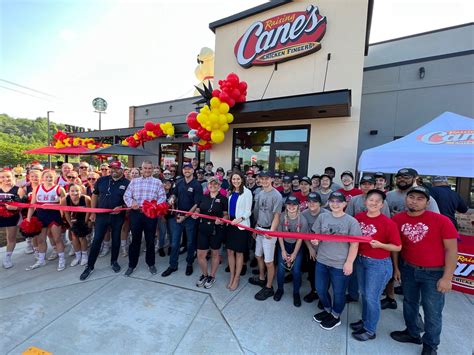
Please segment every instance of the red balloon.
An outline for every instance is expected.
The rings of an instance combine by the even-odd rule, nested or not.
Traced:
[[[235,88],[235,90],[234,88],[230,96],[235,100],[237,100],[240,96],[241,94],[239,90]]]
[[[149,121],[145,123],[144,127],[146,131],[153,131],[155,127],[155,124],[152,122]]]
[[[186,122],[191,129],[197,129],[200,127],[200,123],[197,120],[197,114],[199,114],[195,111],[193,111],[189,113],[186,118]]]
[[[243,81],[239,83],[238,87],[241,92],[245,92],[247,88],[248,87],[246,82]]]
[[[239,77],[234,73],[230,73],[229,75],[228,73],[226,80],[234,84],[238,84],[239,80]]]
[[[206,130],[204,130],[204,134],[203,132],[202,137],[199,138],[202,138],[204,140],[209,141],[211,138],[211,132]]]
[[[158,137],[162,136],[163,135],[163,131],[161,129],[159,125],[156,125],[158,126],[154,128],[153,133]]]
[[[240,102],[245,102],[246,100],[246,96],[244,95],[242,95],[235,101]]]
[[[236,101],[234,99],[230,98],[229,99],[227,102],[230,107],[231,107],[235,106]]]
[[[221,93],[222,92],[218,89],[214,89],[212,92],[212,97],[219,97],[219,96]]]

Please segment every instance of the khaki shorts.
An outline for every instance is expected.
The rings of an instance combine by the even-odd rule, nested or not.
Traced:
[[[256,240],[255,255],[259,257],[264,257],[264,263],[270,263],[274,261],[274,256],[277,238],[275,237],[268,238],[262,235],[258,234],[257,233]],[[260,230],[268,231],[270,230],[258,227],[255,229]]]

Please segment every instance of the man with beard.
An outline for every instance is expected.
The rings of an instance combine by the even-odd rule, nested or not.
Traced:
[[[256,183],[256,179],[255,174],[253,170],[248,170],[246,173],[246,187],[251,191],[254,196],[256,191],[258,187]]]

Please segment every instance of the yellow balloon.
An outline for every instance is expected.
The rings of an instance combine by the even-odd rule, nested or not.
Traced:
[[[206,141],[201,139],[202,140],[199,140],[198,144],[201,145],[205,145],[207,142]]]
[[[221,125],[220,128],[221,131],[226,132],[229,130],[229,125],[226,123],[225,123]]]
[[[224,114],[228,113],[230,108],[228,104],[224,102],[219,105],[219,109],[220,113]]]
[[[232,123],[234,119],[233,115],[231,113],[227,113],[226,116],[227,119],[227,123]]]
[[[219,120],[218,120],[220,125],[225,124],[223,123],[227,123],[227,119],[225,115],[226,114],[220,114],[219,116]]]
[[[214,97],[210,100],[210,104],[212,108],[213,107],[219,108],[219,107],[221,103],[220,99],[216,97]]]
[[[147,131],[147,135],[153,138],[157,137],[156,136],[152,131]]]
[[[122,141],[122,145],[128,146],[129,145],[128,141],[124,140]]]
[[[208,114],[210,113],[210,109],[208,105],[203,106],[200,110],[200,113]]]
[[[199,113],[197,116],[197,118],[196,118],[198,122],[202,124],[207,116],[207,115],[203,113]]]
[[[210,121],[212,122],[216,122],[218,121],[218,117],[219,117],[217,114],[213,113],[212,112],[209,116]]]
[[[224,138],[225,137],[223,132],[219,130],[216,130],[211,132],[211,139],[214,143],[219,144],[223,142]]]

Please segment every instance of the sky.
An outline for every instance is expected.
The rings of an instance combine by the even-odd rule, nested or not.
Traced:
[[[46,111],[54,111],[50,116],[52,121],[94,129],[98,129],[98,115],[92,107],[92,100],[97,97],[103,97],[108,103],[107,113],[102,116],[102,129],[128,127],[128,107],[176,99],[191,96],[197,81],[194,75],[196,56],[202,47],[214,48],[214,34],[208,27],[209,23],[261,4],[264,0],[214,1],[107,0],[0,0],[0,112],[15,117],[29,118],[46,117]],[[375,0],[370,43],[456,25],[473,21],[474,2],[469,0]]]

